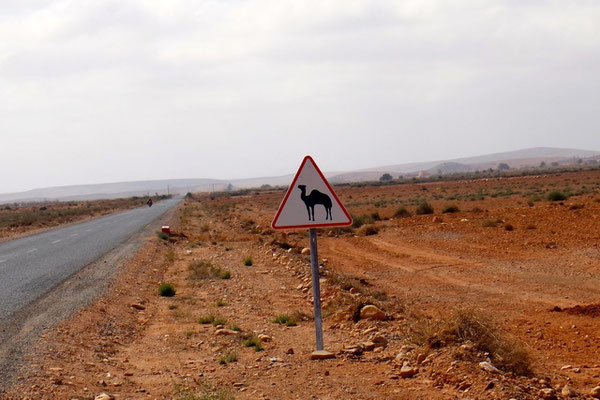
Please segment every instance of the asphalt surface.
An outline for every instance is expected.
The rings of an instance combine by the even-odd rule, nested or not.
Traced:
[[[145,207],[106,216],[100,218],[31,236],[6,242],[0,244],[0,321],[12,315],[37,300],[84,267],[95,261],[115,248],[180,202],[180,197],[155,203],[151,208]]]

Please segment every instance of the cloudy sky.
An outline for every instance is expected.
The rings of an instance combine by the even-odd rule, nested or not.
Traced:
[[[311,154],[324,170],[341,170],[417,161],[444,159],[537,146],[567,147],[600,150],[600,8],[599,1],[489,0],[465,1],[307,0],[0,0],[0,193],[46,186],[166,178],[239,178],[294,173],[304,154]]]

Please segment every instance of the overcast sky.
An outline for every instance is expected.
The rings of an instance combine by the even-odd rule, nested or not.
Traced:
[[[469,1],[301,0],[110,0],[0,0],[0,193],[46,186],[168,178],[239,178],[294,173],[305,154],[311,154],[323,170],[341,170],[417,161],[444,159],[537,146],[567,147],[600,150],[600,1],[487,0]]]

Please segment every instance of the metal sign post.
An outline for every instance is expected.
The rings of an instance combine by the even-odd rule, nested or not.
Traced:
[[[311,271],[313,294],[314,316],[316,339],[316,349],[319,351],[324,349],[323,338],[322,318],[321,313],[320,284],[320,279],[317,246],[317,234],[315,228],[309,228],[309,238],[311,262]]]
[[[316,351],[311,354],[311,359],[322,359],[331,358],[335,355],[324,350],[323,329],[321,310],[320,283],[316,227],[323,227],[346,226],[352,224],[351,217],[314,161],[310,156],[305,156],[278,210],[272,223],[273,229],[294,229],[309,228],[309,240],[311,264],[311,273],[313,292],[314,316],[316,339]]]

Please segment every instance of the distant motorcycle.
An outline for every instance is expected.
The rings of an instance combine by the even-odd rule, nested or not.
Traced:
[[[148,207],[152,207],[153,202],[152,201],[151,199],[148,199],[147,203]]]

